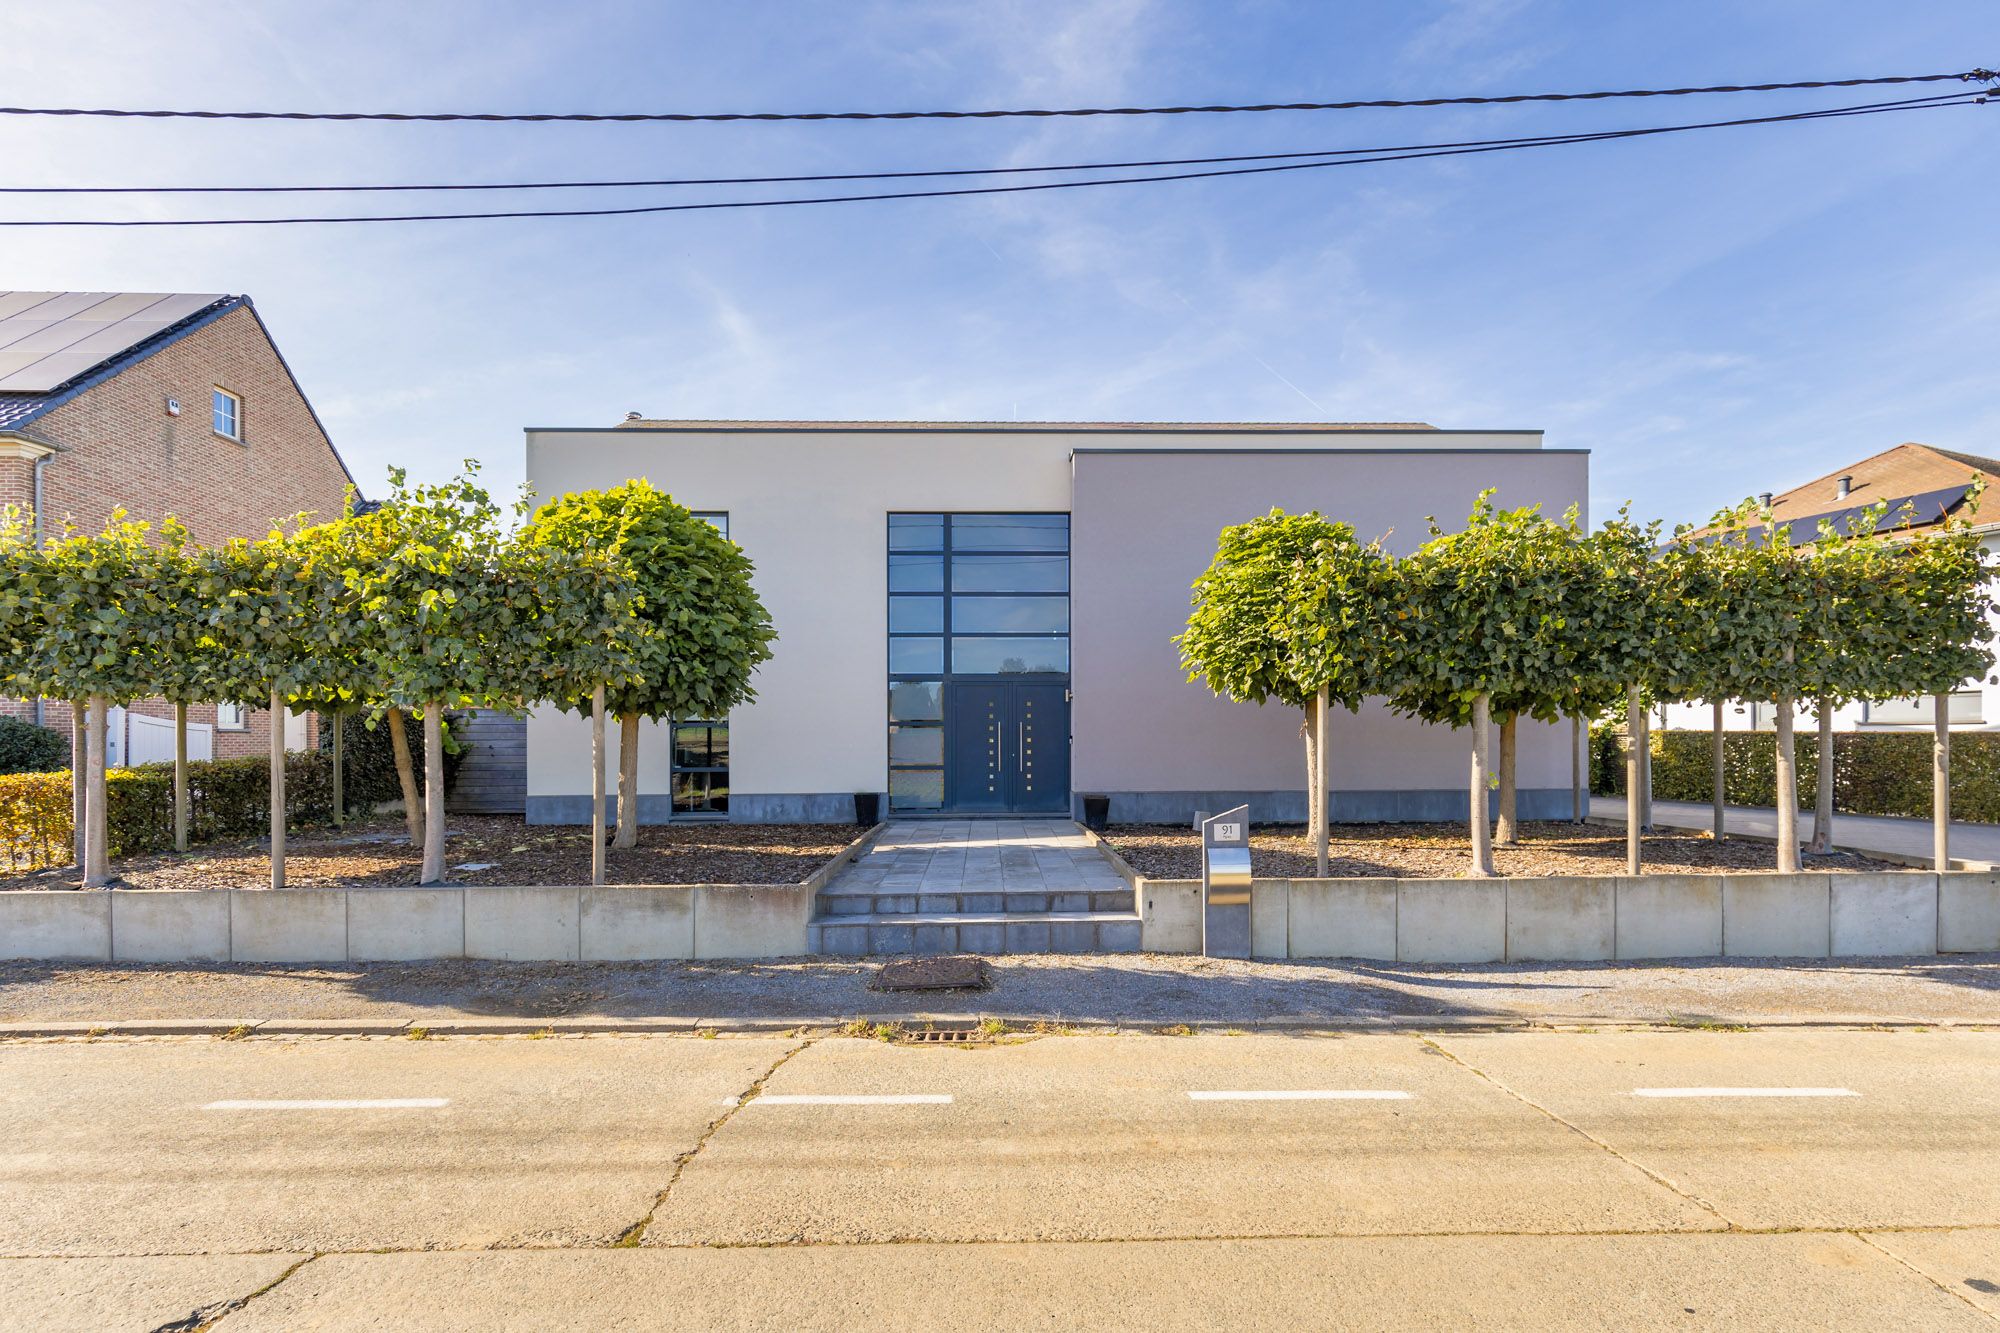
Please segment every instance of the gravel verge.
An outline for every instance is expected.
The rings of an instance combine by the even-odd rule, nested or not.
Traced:
[[[1338,878],[1390,877],[1463,878],[1470,853],[1465,823],[1336,824],[1331,831],[1329,875]],[[1627,858],[1624,830],[1551,821],[1522,823],[1518,846],[1495,848],[1495,869],[1501,876],[1623,875]],[[1650,872],[1756,873],[1776,870],[1775,845],[1736,837],[1719,843],[1704,834],[1662,833],[1642,838],[1642,867]],[[1142,876],[1191,880],[1200,876],[1200,834],[1189,827],[1118,824],[1103,835],[1118,854]],[[1316,873],[1315,849],[1302,826],[1253,826],[1250,843],[1257,875],[1273,878],[1309,878]],[[1801,857],[1807,870],[1851,872],[1898,870],[1908,867],[1847,852]]]

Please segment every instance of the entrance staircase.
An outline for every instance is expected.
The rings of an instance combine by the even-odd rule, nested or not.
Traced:
[[[852,956],[887,955],[1138,952],[1141,928],[1133,890],[1076,824],[1066,819],[904,821],[891,823],[867,854],[820,889],[809,929],[809,947],[817,953]]]

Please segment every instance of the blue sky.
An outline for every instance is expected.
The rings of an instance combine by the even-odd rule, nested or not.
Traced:
[[[1449,427],[1545,428],[1549,445],[1592,449],[1596,515],[1629,498],[1642,516],[1692,520],[1760,489],[1781,489],[1908,439],[2000,455],[1999,104],[1429,162],[1024,196],[629,218],[299,228],[0,232],[8,287],[250,292],[364,486],[378,492],[392,462],[435,477],[476,456],[502,487],[519,481],[524,425],[611,425],[632,409],[657,417],[1422,420]],[[10,104],[411,109],[740,110],[1222,102],[1632,87],[1937,71],[2000,65],[2000,11],[1988,0],[1689,0],[1662,6],[1575,0],[1150,0],[714,3],[202,3],[3,0],[0,83]],[[7,120],[0,131],[7,180],[45,184],[425,181],[887,169],[1260,152],[1621,127],[1829,105],[1839,93],[1642,103],[1079,121],[759,125],[389,125]],[[185,203],[13,201],[8,216],[166,211]]]

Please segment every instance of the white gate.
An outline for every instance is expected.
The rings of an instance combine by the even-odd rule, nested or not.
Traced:
[[[171,762],[174,757],[174,726],[172,720],[126,712],[127,741],[124,765],[131,766],[152,762]],[[187,727],[188,756],[190,760],[207,760],[213,757],[213,727],[190,722]]]

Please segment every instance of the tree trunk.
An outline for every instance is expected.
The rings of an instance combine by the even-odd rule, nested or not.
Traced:
[[[1494,843],[1500,846],[1516,846],[1518,841],[1516,762],[1518,734],[1518,714],[1510,713],[1501,723],[1499,735],[1499,792],[1498,827]]]
[[[1469,877],[1490,877],[1495,874],[1488,809],[1491,706],[1489,695],[1482,693],[1476,696],[1473,706],[1469,822],[1472,862]]]
[[[1818,701],[1815,807],[1813,829],[1809,850],[1815,854],[1826,854],[1833,850],[1834,781],[1833,704],[1832,699],[1822,696]]]
[[[79,876],[84,871],[89,818],[88,708],[87,702],[71,700],[72,730],[71,766],[72,778],[73,858]]]
[[[173,790],[174,843],[177,852],[187,852],[189,842],[188,819],[189,815],[187,777],[187,706],[183,701],[174,704],[174,724],[175,728]]]
[[[343,734],[344,730],[344,713],[336,709],[325,716],[330,718],[332,730],[331,766],[333,821],[337,829],[345,826]]]
[[[269,775],[270,791],[270,879],[272,890],[283,890],[285,878],[286,789],[285,706],[279,691],[273,690],[270,697]]]
[[[411,847],[421,847],[424,842],[424,822],[422,806],[416,781],[403,711],[392,707],[387,712],[387,720],[398,777],[402,793],[408,837]]]
[[[106,802],[106,735],[108,724],[108,701],[103,695],[93,695],[88,699],[87,745],[88,787],[85,849],[84,853],[82,886],[86,888],[103,888],[109,880],[108,857],[108,822]]]
[[[1950,693],[1939,693],[1934,700],[1933,777],[1933,850],[1934,870],[1941,872],[1950,870],[1949,837],[1950,809],[1951,804],[1949,755],[1950,743],[1949,716]]]
[[[1651,726],[1650,709],[1642,708],[1639,715],[1641,744],[1639,753],[1640,769],[1640,790],[1641,796],[1640,819],[1642,833],[1654,832],[1653,818],[1652,765],[1650,740]]]
[[[600,684],[593,691],[591,722],[592,782],[591,851],[591,881],[594,887],[605,883],[606,796],[605,749],[606,745],[605,688]]]
[[[1725,840],[1725,804],[1726,753],[1724,723],[1724,700],[1712,700],[1712,723],[1713,833],[1714,840],[1718,842]]]
[[[1581,826],[1584,822],[1584,799],[1583,750],[1584,734],[1581,716],[1573,714],[1571,720],[1570,756],[1572,775],[1572,825]]]
[[[1325,879],[1329,872],[1330,809],[1328,750],[1329,746],[1328,693],[1323,687],[1317,694],[1315,702],[1315,720],[1317,736],[1315,773],[1313,783],[1313,793],[1316,810],[1316,831],[1315,836],[1317,877]]]
[[[425,754],[422,884],[436,884],[443,882],[445,873],[444,747],[441,704],[431,703],[423,709],[423,721]]]
[[[1640,690],[1635,686],[1628,689],[1627,710],[1627,743],[1625,756],[1627,873],[1635,877],[1641,873],[1643,827],[1643,765],[1641,756],[1644,743],[1644,711]]]
[[[637,846],[639,821],[638,761],[640,716],[629,712],[620,716],[620,744],[617,809],[618,815],[614,845],[620,848],[633,848]]]
[[[1319,824],[1319,799],[1315,790],[1319,772],[1318,736],[1315,704],[1305,708],[1300,734],[1304,742],[1305,766],[1306,827],[1305,836],[1310,841],[1317,840]]]
[[[1793,698],[1781,693],[1775,701],[1776,748],[1775,797],[1777,820],[1777,870],[1781,873],[1796,873],[1800,868],[1800,847],[1797,829],[1798,810]]]

